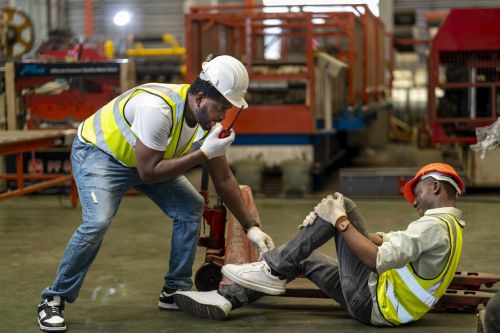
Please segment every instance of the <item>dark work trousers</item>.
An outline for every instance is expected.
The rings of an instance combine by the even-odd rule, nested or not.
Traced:
[[[484,323],[483,325],[485,329],[485,333],[496,333],[500,332],[500,292],[497,292],[493,298],[489,301],[486,307],[486,310],[484,318]]]
[[[264,254],[263,258],[271,269],[290,281],[301,275],[312,281],[322,292],[342,305],[352,317],[364,323],[369,324],[371,319],[372,301],[368,285],[368,279],[371,271],[365,264],[361,262],[343,239],[341,234],[328,222],[318,217],[313,225],[303,229],[289,242]],[[232,285],[218,291],[233,304],[233,309],[260,298],[264,294],[236,285]],[[355,204],[352,200],[345,198],[345,206],[348,219],[357,230],[367,236],[362,219]],[[322,254],[315,250],[331,239],[334,237],[338,260],[332,258]]]

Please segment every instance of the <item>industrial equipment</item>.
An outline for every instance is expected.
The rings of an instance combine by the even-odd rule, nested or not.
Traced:
[[[62,61],[52,62],[17,61],[6,63],[5,68],[7,116],[7,127],[10,133],[15,130],[40,130],[42,135],[46,130],[67,129],[76,129],[80,122],[87,118],[100,108],[129,87],[129,83],[127,79],[128,65],[127,61],[73,62],[66,62]],[[19,172],[29,174],[26,178],[28,183],[36,183],[36,179],[50,179],[62,173],[70,173],[71,167],[69,159],[69,150],[67,146],[45,148],[36,152],[26,149],[23,155],[15,161],[8,156],[6,160],[6,168],[8,172],[13,173],[15,168]],[[19,190],[19,182],[14,182],[9,178],[9,188]]]
[[[376,118],[378,111],[389,109],[387,99],[390,93],[390,49],[385,45],[389,37],[385,34],[381,21],[370,12],[366,5],[341,6],[333,5],[320,12],[312,11],[316,6],[295,6],[227,5],[222,6],[192,7],[186,18],[185,28],[187,81],[193,80],[201,71],[201,63],[208,54],[229,54],[241,60],[245,65],[250,77],[250,84],[246,98],[250,105],[249,110],[242,115],[235,129],[238,134],[228,157],[230,162],[260,155],[268,169],[282,168],[283,163],[295,160],[301,163],[308,162],[314,189],[321,188],[326,171],[343,155],[347,146],[348,131],[360,131]]]
[[[429,62],[429,119],[433,144],[460,143],[470,144],[476,142],[475,128],[488,125],[495,121],[500,113],[500,71],[500,40],[498,36],[498,23],[500,19],[500,8],[472,8],[470,9],[452,9],[432,41]]]
[[[18,58],[32,49],[34,41],[34,28],[31,20],[27,14],[17,9],[9,7],[0,9],[0,59],[7,59]]]
[[[226,215],[226,210],[222,203],[218,200],[217,204],[212,208],[209,207],[208,194],[208,171],[204,168],[204,174],[202,178],[202,188],[201,193],[205,199],[204,219],[210,227],[209,237],[203,236],[199,238],[198,245],[207,248],[205,258],[205,262],[197,271],[195,275],[195,282],[196,288],[200,291],[205,291],[218,289],[220,282],[222,285],[233,284],[221,275],[221,271],[222,265],[230,263],[239,264],[258,261],[258,252],[255,247],[248,239],[240,224],[232,214]],[[244,200],[254,220],[262,227],[262,223],[260,219],[259,214],[254,202],[251,187],[244,185],[240,185],[241,192]]]
[[[20,114],[24,116],[20,120],[18,126],[30,129],[57,128],[75,128],[82,121],[91,115],[102,106],[127,89],[130,83],[126,79],[128,70],[126,61],[70,62],[36,62],[30,61],[20,62],[7,63],[6,67],[12,69],[12,76],[6,77],[7,82],[14,87],[14,91],[7,94],[7,101],[20,99]]]
[[[161,38],[153,37],[142,37],[133,35],[129,36],[126,42],[122,41],[121,44],[125,43],[127,45],[117,45],[111,40],[106,41],[104,47],[106,56],[110,59],[125,58],[132,62],[135,69],[135,79],[138,84],[150,82],[155,82],[178,83],[183,81],[185,73],[184,58],[185,52],[185,48],[180,46],[174,35],[168,34],[164,34]]]
[[[32,159],[30,168],[32,172],[25,173],[25,164],[23,161],[23,154],[30,151],[32,152],[36,149],[45,148],[53,146],[69,145],[71,140],[76,135],[75,130],[63,130],[29,131],[23,130],[21,131],[0,131],[0,156],[15,155],[15,173],[10,173],[0,174],[0,179],[9,180],[14,180],[17,184],[16,189],[5,193],[0,193],[0,200],[16,197],[42,190],[67,183],[71,183],[71,203],[74,208],[77,203],[77,190],[72,175],[70,174],[71,166],[63,167],[60,165],[55,172],[43,173],[43,170],[35,170],[38,165],[33,165],[37,161]],[[36,181],[36,184],[25,184],[25,180]]]
[[[30,50],[33,42],[33,27],[27,15],[13,9],[7,8],[0,10],[0,27],[7,27],[6,43],[2,44],[6,60],[5,73],[6,128],[10,131],[20,130],[75,129],[79,123],[88,117],[105,104],[134,84],[131,80],[131,68],[127,61],[109,61],[92,41],[81,41],[70,32],[62,30],[54,30],[50,32],[49,37],[38,49],[35,56],[29,60],[12,60]],[[58,174],[70,172],[69,152],[67,147],[47,147],[36,152],[27,150],[14,161],[9,156],[6,160],[6,171],[29,174],[24,176],[34,187],[37,180],[55,178]],[[22,192],[23,184],[19,182],[12,182],[12,178],[8,178],[11,189]]]
[[[225,245],[226,217],[226,209],[219,197],[217,197],[217,203],[212,207],[209,206],[209,194],[208,190],[209,182],[209,174],[208,167],[204,165],[203,167],[200,193],[203,197],[205,202],[203,216],[203,227],[200,231],[200,237],[198,239],[198,246],[206,247],[205,263],[199,268],[195,276],[195,284],[198,290],[209,290],[216,289],[222,278],[221,269],[224,263]],[[205,228],[207,224],[210,228],[208,236],[201,235],[206,233]]]
[[[452,9],[432,41],[429,59],[429,88],[428,92],[429,116],[432,144],[437,145],[456,144],[459,158],[467,175],[467,186],[484,187],[500,186],[500,180],[496,167],[500,160],[500,149],[492,150],[483,160],[479,153],[469,149],[468,145],[476,142],[476,128],[492,124],[498,117],[500,113],[500,40],[498,36],[498,23],[500,19],[500,8],[471,8],[467,9]]]

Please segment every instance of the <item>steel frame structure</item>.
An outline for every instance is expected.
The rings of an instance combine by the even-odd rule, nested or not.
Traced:
[[[235,129],[241,134],[314,134],[318,129],[314,117],[315,94],[314,71],[316,46],[331,49],[336,57],[348,64],[348,106],[354,107],[384,100],[390,93],[390,82],[387,78],[392,66],[392,56],[386,57],[385,42],[390,37],[384,33],[382,22],[374,16],[366,5],[351,5],[335,4],[327,8],[338,8],[340,11],[313,12],[309,11],[311,7],[326,7],[324,6],[294,6],[233,5],[198,7],[192,7],[185,20],[187,81],[193,80],[201,70],[201,63],[209,53],[230,54],[243,61],[249,73],[251,82],[299,81],[306,84],[305,104],[271,105],[267,104],[251,105],[251,112],[243,113]],[[264,60],[264,36],[274,36],[281,39],[281,58],[279,64]],[[259,65],[281,66],[292,65],[298,67],[299,71],[264,73],[258,71]],[[302,42],[302,54],[292,54],[289,47],[292,40]],[[269,9],[284,8],[289,12],[264,12],[264,7]],[[234,115],[228,114],[230,120]]]
[[[43,190],[52,187],[71,182],[71,203],[72,207],[76,207],[78,199],[76,185],[72,175],[68,174],[47,174],[41,173],[29,174],[25,174],[23,168],[23,153],[37,149],[55,146],[60,146],[64,141],[65,136],[71,132],[74,136],[76,130],[47,130],[17,130],[13,131],[0,131],[0,155],[16,155],[16,174],[8,173],[0,174],[0,179],[17,181],[17,189],[0,194],[0,200],[8,199]],[[41,182],[31,185],[25,186],[24,180],[36,180]]]

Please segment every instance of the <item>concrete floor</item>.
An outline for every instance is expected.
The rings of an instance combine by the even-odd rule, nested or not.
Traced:
[[[181,312],[159,311],[156,304],[168,258],[171,229],[171,223],[152,202],[142,196],[128,196],[124,200],[97,258],[87,276],[78,301],[66,307],[66,318],[70,332],[238,332],[273,331],[277,333],[332,331],[339,332],[379,331],[354,321],[333,300],[266,297],[247,307],[233,311],[227,321],[217,322],[191,318]],[[1,307],[0,332],[38,332],[35,313],[41,290],[51,283],[67,241],[80,222],[80,209],[70,209],[68,198],[40,195],[14,199],[0,202],[0,303]],[[500,251],[498,220],[500,199],[477,199],[465,196],[458,206],[464,210],[467,225],[460,269],[500,274],[498,255]],[[277,244],[283,243],[296,232],[296,227],[321,197],[312,196],[302,199],[267,198],[257,197],[256,201],[265,231],[271,235]],[[413,209],[401,199],[358,199],[357,203],[366,220],[369,231],[404,229],[406,224],[417,217]],[[417,323],[400,329],[413,332],[475,332],[475,314],[430,313]],[[204,261],[204,251],[201,247],[197,254],[195,269]],[[335,257],[333,246],[327,243],[322,250]]]

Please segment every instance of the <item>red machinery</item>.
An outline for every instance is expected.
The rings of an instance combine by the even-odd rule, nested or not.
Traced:
[[[205,206],[203,215],[204,219],[203,229],[199,232],[205,234],[205,222],[210,226],[209,236],[200,236],[198,240],[198,245],[206,248],[205,262],[197,271],[195,275],[195,284],[198,291],[206,291],[218,289],[220,282],[223,285],[231,284],[230,280],[224,279],[221,273],[221,269],[224,264],[240,264],[257,261],[258,259],[258,252],[255,246],[249,241],[240,224],[233,215],[229,213],[226,221],[226,209],[219,198],[213,207],[209,207],[208,192],[208,169],[204,166],[202,177],[202,184],[200,192],[205,199]],[[253,218],[262,226],[258,212],[253,199],[251,188],[245,185],[241,185],[240,187],[243,198]]]
[[[429,118],[432,134],[432,143],[461,143],[470,144],[476,142],[475,131],[476,127],[486,126],[496,120],[500,111],[500,75],[498,69],[500,65],[500,37],[499,32],[500,8],[476,8],[472,9],[452,9],[432,42],[429,63]]]
[[[292,5],[276,6],[250,5],[236,5],[193,7],[185,18],[185,29],[187,81],[193,81],[201,70],[201,64],[209,54],[229,54],[242,61],[245,65],[250,77],[250,83],[246,98],[250,106],[235,126],[237,136],[228,157],[230,163],[258,156],[264,165],[263,173],[283,175],[283,192],[294,192],[294,186],[286,176],[287,163],[296,162],[304,166],[305,183],[309,182],[313,191],[323,187],[326,174],[332,170],[333,164],[346,154],[347,131],[359,131],[390,107],[387,98],[390,93],[392,53],[388,35],[384,32],[382,22],[364,5],[344,5],[335,3],[327,6]],[[237,110],[233,109],[228,113],[228,119],[234,118]]]
[[[198,246],[206,247],[205,263],[197,270],[195,277],[195,284],[198,290],[212,290],[217,288],[222,278],[221,268],[224,264],[224,260],[226,241],[225,243],[226,220],[226,209],[219,198],[217,198],[217,203],[212,207],[209,206],[209,194],[208,190],[209,176],[209,172],[207,166],[203,165],[202,177],[200,193],[205,200],[203,216],[204,221],[203,226],[203,230],[200,230],[200,236],[198,239]],[[201,233],[205,234],[205,223],[210,227],[209,236],[202,236]]]
[[[47,63],[19,62],[14,63],[15,76],[14,81],[16,91],[22,95],[23,101],[23,107],[26,111],[26,128],[30,129],[45,128],[71,128],[91,115],[98,109],[118,95],[121,91],[120,82],[121,62],[108,61],[106,62],[51,62]]]
[[[348,87],[344,100],[334,112],[348,105],[353,107],[382,100],[389,95],[390,83],[385,79],[390,69],[390,59],[386,56],[385,35],[382,22],[364,5],[342,5],[336,4],[327,6],[330,11],[316,12],[310,11],[314,6],[283,6],[239,5],[192,7],[190,13],[186,15],[186,24],[185,28],[187,79],[192,81],[201,71],[200,64],[209,53],[230,54],[244,62],[250,75],[251,84],[249,89],[250,111],[244,114],[235,128],[239,134],[313,134],[317,128],[315,121],[315,64],[315,52],[322,51],[334,56],[348,64]],[[278,45],[280,57],[278,61],[270,59],[264,54],[273,44]],[[276,9],[285,10],[277,13]]]

